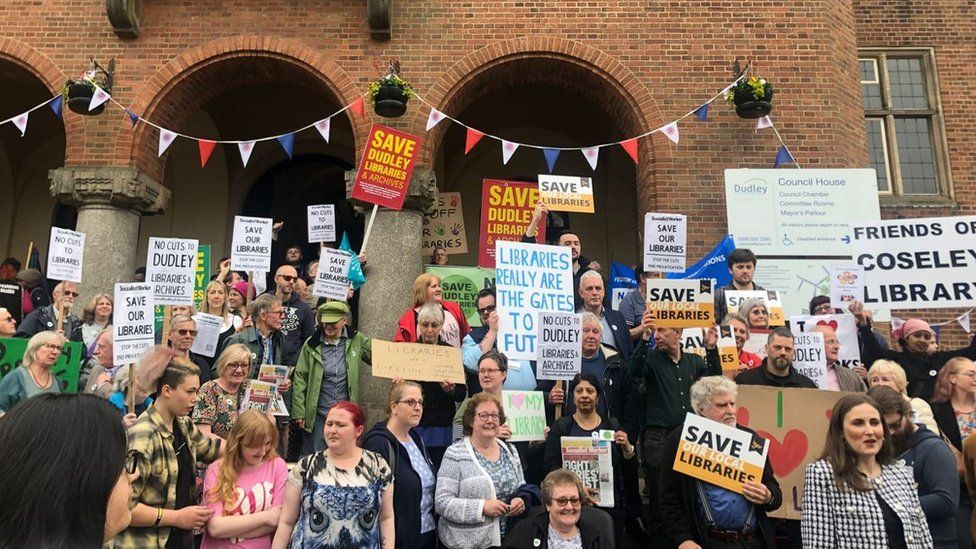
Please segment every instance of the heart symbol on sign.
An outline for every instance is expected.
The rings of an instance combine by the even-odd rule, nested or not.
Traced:
[[[517,394],[510,397],[510,404],[515,408],[521,408],[524,402],[525,398],[525,394]]]
[[[827,321],[821,320],[817,322],[818,327],[819,326],[827,326],[834,330],[836,333],[838,326],[838,322],[835,320]]]
[[[769,458],[776,476],[782,478],[788,475],[802,463],[808,451],[808,441],[804,432],[793,428],[786,435],[781,443],[770,433],[760,430],[758,434],[769,441]]]

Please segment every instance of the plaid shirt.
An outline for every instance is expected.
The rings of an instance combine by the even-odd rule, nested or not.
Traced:
[[[128,430],[129,450],[135,457],[139,477],[131,483],[130,508],[139,503],[155,508],[175,509],[178,462],[173,444],[173,435],[153,405],[143,413]],[[209,438],[198,430],[189,417],[178,417],[174,424],[183,431],[193,462],[212,462],[218,457],[221,446],[219,441]],[[115,538],[115,548],[165,548],[170,531],[168,527],[159,528],[147,527],[129,527]]]

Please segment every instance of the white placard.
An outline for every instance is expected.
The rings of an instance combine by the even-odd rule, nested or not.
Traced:
[[[155,305],[193,305],[194,286],[198,254],[198,241],[193,239],[165,238],[151,237],[149,239],[146,267],[146,282],[152,286]]]
[[[852,314],[841,314],[837,315],[820,315],[816,316],[800,315],[789,317],[791,330],[795,334],[807,332],[820,325],[826,326],[834,330],[840,345],[838,353],[838,360],[841,366],[852,368],[861,364],[860,351],[856,320]]]
[[[644,221],[644,272],[684,272],[686,268],[686,256],[687,220],[686,215],[657,213],[646,213]]]
[[[809,302],[814,296],[829,295],[829,270],[831,266],[850,265],[850,260],[836,260],[817,258],[788,260],[776,258],[768,260],[760,259],[756,267],[755,278],[756,282],[768,290],[775,290],[779,293],[784,310],[790,314],[809,314]],[[888,310],[875,311],[874,321],[885,322],[891,320]]]
[[[750,249],[759,256],[772,255],[846,256],[850,254],[850,232],[851,220],[880,220],[880,211],[875,169],[730,169],[725,171],[726,204],[729,233],[733,235],[737,247]]]
[[[231,266],[233,270],[248,272],[253,271],[270,272],[271,268],[272,228],[273,222],[272,218],[265,218],[241,216],[235,216],[234,228],[232,244]]]
[[[509,241],[496,240],[496,301],[499,320],[498,350],[513,360],[536,360],[536,314],[543,311],[571,313],[575,312],[573,293],[571,252],[568,247],[531,244]]]
[[[824,339],[823,334],[816,332],[805,332],[794,335],[795,355],[793,366],[796,371],[814,381],[820,389],[827,390],[827,366],[825,355]]]
[[[328,248],[321,249],[319,265],[313,291],[313,296],[342,301],[346,301],[350,285],[349,272],[351,265],[352,254],[346,251]]]
[[[113,349],[114,365],[118,366],[136,362],[155,342],[155,324],[152,286],[147,283],[116,283],[114,289],[113,325],[114,330]]]
[[[309,243],[330,242],[336,242],[335,210],[335,206],[331,204],[324,205],[311,205],[307,206],[307,230]]]
[[[859,266],[848,265],[831,267],[830,272],[830,291],[831,307],[846,311],[854,300],[864,302],[864,269]]]
[[[85,240],[86,234],[56,227],[51,227],[47,269],[46,275],[48,279],[81,283]]]
[[[194,353],[211,358],[215,356],[220,333],[221,333],[223,325],[223,319],[219,316],[203,313],[197,313],[193,316],[196,326],[197,334],[192,345],[190,350]]]
[[[704,339],[704,331],[701,327],[683,328],[679,343],[683,352],[688,352],[698,349],[705,350]]]
[[[546,380],[571,380],[581,372],[582,357],[581,348],[582,315],[573,313],[558,313],[540,312],[537,317],[538,335],[536,348],[537,352],[537,370],[536,378]]]

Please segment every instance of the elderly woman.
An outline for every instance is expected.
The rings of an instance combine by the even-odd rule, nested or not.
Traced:
[[[928,402],[920,398],[912,398],[907,395],[907,378],[905,372],[898,363],[890,360],[881,359],[874,362],[868,371],[867,380],[869,388],[876,385],[887,386],[901,393],[911,406],[913,415],[912,422],[918,424],[922,424],[931,431],[937,434],[942,434],[934,418],[932,409]]]
[[[251,352],[244,344],[231,344],[220,354],[215,367],[217,378],[204,383],[199,390],[199,399],[193,412],[193,421],[204,434],[226,440],[238,416],[241,405],[250,381],[247,377],[250,368]]]
[[[441,338],[450,345],[460,349],[463,338],[471,331],[466,318],[458,303],[442,300],[441,280],[438,276],[428,273],[424,273],[415,280],[413,286],[413,308],[409,310],[400,318],[394,341],[407,342],[417,341],[420,308],[426,304],[433,304],[445,312],[441,327]]]
[[[83,309],[82,318],[82,334],[86,352],[86,356],[92,354],[98,335],[112,322],[113,304],[113,298],[107,294],[101,293],[95,295]]]
[[[79,392],[94,394],[106,399],[112,391],[113,383],[113,377],[115,370],[113,348],[113,329],[109,326],[101,331],[96,338],[94,345],[80,372],[78,384]]]
[[[53,331],[44,331],[36,334],[28,341],[21,366],[8,373],[0,382],[0,413],[7,413],[15,404],[38,394],[47,393],[61,393],[63,389],[60,381],[53,374],[52,369],[62,350],[64,338]]]
[[[243,326],[243,321],[241,317],[231,313],[229,308],[226,287],[221,281],[211,281],[206,287],[204,293],[204,299],[201,304],[199,312],[213,315],[222,318],[223,322],[218,340],[217,349],[221,348],[225,339],[240,330]]]
[[[611,540],[602,538],[598,530],[581,518],[583,505],[586,500],[586,492],[578,476],[570,470],[560,468],[549,473],[542,482],[541,487],[543,501],[547,512],[539,514],[518,524],[505,541],[503,549],[539,548],[544,549],[613,549]]]
[[[435,497],[435,510],[441,518],[438,527],[438,536],[443,545],[456,549],[482,549],[500,546],[506,533],[508,519],[525,513],[528,494],[526,488],[521,463],[516,449],[498,438],[499,428],[506,420],[501,404],[494,396],[486,393],[479,393],[473,396],[465,412],[463,422],[465,438],[455,443],[448,449],[438,473]]]
[[[765,330],[769,329],[769,312],[766,303],[762,299],[756,298],[744,299],[740,304],[736,313],[751,331],[753,329]]]

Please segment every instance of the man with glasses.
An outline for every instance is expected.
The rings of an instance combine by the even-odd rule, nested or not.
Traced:
[[[62,333],[69,341],[83,342],[81,319],[69,312],[79,294],[74,282],[65,281],[58,284],[52,292],[53,304],[35,309],[27,316],[16,333],[14,337],[29,338],[42,331],[53,331]]]
[[[303,455],[311,454],[325,449],[323,429],[328,412],[338,401],[345,400],[360,404],[360,363],[371,361],[371,339],[347,327],[350,310],[347,304],[339,301],[330,301],[319,306],[318,313],[322,329],[313,334],[302,347],[294,375],[294,392],[292,396],[291,417],[295,424],[302,429]]]
[[[478,366],[479,360],[485,352],[497,348],[496,341],[498,330],[498,315],[496,311],[496,296],[493,288],[487,288],[482,290],[477,294],[475,303],[482,326],[473,327],[462,341],[462,359],[465,370],[467,393],[468,397],[483,391],[479,379]],[[534,362],[508,361],[510,373],[505,380],[504,389],[509,390],[520,390],[531,391],[536,389],[537,385],[534,370],[535,366]]]
[[[280,330],[284,339],[283,358],[282,364],[292,366],[296,365],[302,345],[315,331],[315,315],[309,305],[303,301],[296,289],[296,283],[298,279],[298,271],[292,265],[283,265],[277,269],[274,279],[275,283],[275,295],[282,303],[284,314],[280,322]]]
[[[170,322],[169,345],[180,357],[185,358],[197,366],[200,371],[199,375],[201,384],[205,383],[213,378],[211,365],[206,358],[190,351],[197,335],[196,323],[191,317],[181,314],[173,317]]]
[[[819,333],[823,335],[825,351],[825,358],[827,365],[827,387],[820,387],[828,390],[854,392],[864,392],[868,389],[859,374],[840,364],[839,355],[841,344],[833,328],[825,325],[817,325],[808,331],[812,333]]]
[[[239,343],[245,345],[251,352],[251,369],[247,377],[256,380],[261,364],[283,365],[283,336],[280,330],[284,312],[280,299],[273,294],[263,294],[252,300],[247,309],[254,326],[246,328],[240,332],[232,335],[225,340],[221,348],[221,352],[231,345]]]
[[[16,332],[16,320],[10,312],[5,308],[0,308],[0,338],[13,338]]]

